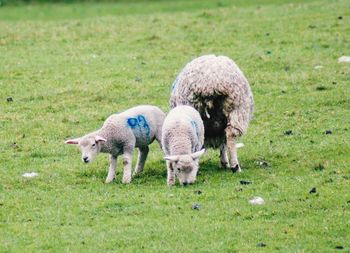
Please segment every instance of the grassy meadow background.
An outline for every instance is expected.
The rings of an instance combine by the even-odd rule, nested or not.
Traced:
[[[26,4],[1,0],[0,14],[0,252],[258,252],[350,252],[350,63],[337,63],[341,55],[350,55],[350,4],[349,0],[279,1],[275,0],[257,1],[229,0],[207,1],[141,1]],[[127,185],[121,184],[121,164],[119,160],[117,180],[110,184],[104,184],[108,166],[107,155],[101,154],[91,165],[81,163],[79,149],[63,144],[67,138],[79,136],[98,128],[109,115],[139,104],[154,104],[167,111],[171,83],[184,65],[195,57],[210,53],[229,56],[234,59],[250,81],[255,100],[255,115],[248,132],[241,140],[246,146],[238,151],[243,173],[234,174],[219,167],[218,151],[210,150],[201,160],[201,169],[196,183],[188,187],[167,187],[165,165],[158,144],[152,144],[144,172]],[[265,199],[265,205],[253,206],[247,202],[256,195]],[[34,171],[39,174],[37,178],[25,179],[21,174]],[[200,210],[192,210],[192,204],[200,204]],[[239,184],[241,180],[251,181],[248,185]],[[314,186],[317,193],[308,193]],[[292,135],[283,134],[292,129]]]

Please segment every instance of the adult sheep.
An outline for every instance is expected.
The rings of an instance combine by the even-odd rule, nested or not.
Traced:
[[[205,129],[205,146],[216,148],[220,148],[220,160],[223,167],[230,168],[234,172],[240,172],[241,170],[237,156],[236,144],[237,138],[243,135],[247,130],[249,122],[252,116],[254,107],[253,96],[248,82],[244,75],[234,61],[225,56],[206,55],[195,59],[188,63],[178,75],[172,86],[170,102],[171,107],[173,108],[179,105],[190,105],[198,110],[203,120]],[[230,156],[228,160],[227,149]]]

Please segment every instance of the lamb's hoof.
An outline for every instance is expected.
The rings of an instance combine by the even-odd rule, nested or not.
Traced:
[[[124,179],[123,177],[122,182],[124,184],[129,184],[131,182],[131,178],[126,178]]]
[[[231,167],[232,172],[234,173],[238,172],[237,173],[241,172],[241,168],[240,168],[239,164],[234,165],[236,166]]]
[[[175,181],[167,181],[167,185],[170,187],[175,185]]]
[[[115,178],[106,178],[105,183],[111,183],[114,179]]]

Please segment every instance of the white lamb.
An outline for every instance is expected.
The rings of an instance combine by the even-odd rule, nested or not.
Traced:
[[[113,181],[115,176],[117,157],[122,154],[123,156],[123,163],[124,169],[122,183],[130,183],[132,176],[132,153],[135,147],[139,149],[138,159],[134,172],[136,174],[143,171],[144,166],[149,150],[148,145],[152,143],[156,139],[161,145],[161,131],[163,122],[166,114],[156,106],[144,105],[134,107],[123,112],[109,116],[104,123],[102,127],[98,130],[79,138],[67,140],[65,144],[75,144],[79,145],[82,155],[82,161],[86,163],[92,162],[98,153],[102,152],[110,154],[110,164],[107,178],[105,182],[108,183]]]
[[[220,158],[222,166],[230,168],[234,172],[240,172],[241,170],[237,157],[236,144],[237,139],[247,131],[248,125],[253,113],[254,102],[252,93],[248,82],[244,75],[237,65],[229,58],[225,56],[206,55],[195,59],[188,63],[179,74],[173,84],[170,102],[172,108],[181,105],[190,105],[199,111],[204,123],[205,129],[205,146],[215,148],[220,147]],[[227,152],[227,147],[230,154],[230,159],[228,159]]]
[[[185,185],[193,183],[196,179],[197,172],[199,167],[199,157],[206,151],[202,149],[204,142],[204,127],[203,122],[198,112],[193,107],[187,106],[178,106],[170,111],[166,117],[162,129],[162,146],[165,156],[167,167],[167,184],[170,186],[175,184],[175,176],[177,176],[181,184]]]

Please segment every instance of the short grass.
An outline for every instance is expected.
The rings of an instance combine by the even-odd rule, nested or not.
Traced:
[[[0,7],[0,252],[257,252],[317,252],[350,251],[350,65],[337,63],[338,56],[350,55],[350,4],[349,0],[281,1],[206,1],[143,1],[107,3],[9,5]],[[243,173],[234,174],[219,167],[218,151],[211,150],[203,157],[197,183],[188,187],[167,187],[165,166],[159,146],[153,143],[144,173],[136,177],[130,185],[122,185],[120,168],[115,183],[104,185],[108,164],[107,155],[100,155],[95,162],[87,166],[81,162],[78,149],[62,144],[66,138],[84,134],[99,127],[108,115],[139,104],[155,104],[168,111],[170,85],[184,64],[193,58],[208,53],[223,54],[234,58],[251,83],[256,105],[255,117],[242,141],[246,146],[238,151]],[[247,201],[255,196],[262,196],[267,204],[253,207]],[[34,179],[24,179],[21,175],[32,170],[40,174]],[[242,186],[239,180],[249,180],[251,184]],[[191,208],[194,203],[200,204],[200,211]],[[258,161],[266,161],[268,166],[260,166]],[[316,193],[309,194],[311,187],[316,187]],[[286,130],[292,130],[292,135],[284,135]]]

